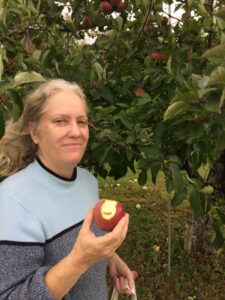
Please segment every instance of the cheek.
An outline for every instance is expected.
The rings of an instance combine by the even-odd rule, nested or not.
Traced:
[[[88,141],[89,137],[89,129],[88,129],[84,131],[83,134],[84,138]]]

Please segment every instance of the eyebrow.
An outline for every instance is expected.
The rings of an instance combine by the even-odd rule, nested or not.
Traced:
[[[55,114],[51,115],[54,117],[58,117],[71,118],[71,115],[67,114],[63,114],[59,113],[60,114]],[[77,117],[78,119],[81,118],[88,120],[88,117],[85,115],[81,115]]]

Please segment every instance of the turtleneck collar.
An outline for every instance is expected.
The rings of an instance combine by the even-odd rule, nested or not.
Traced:
[[[43,163],[37,155],[35,158],[39,165],[49,173],[58,178],[64,181],[71,182],[76,180],[77,176],[77,168],[75,167],[72,175],[71,178],[67,178],[58,174],[51,170],[46,166]]]

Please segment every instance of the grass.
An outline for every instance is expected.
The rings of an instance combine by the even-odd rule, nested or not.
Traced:
[[[130,215],[130,222],[128,235],[123,245],[119,248],[118,252],[131,268],[138,271],[139,275],[136,285],[138,300],[200,300],[220,300],[225,299],[225,254],[221,253],[218,257],[211,255],[211,256],[194,251],[188,255],[183,249],[185,223],[190,216],[190,212],[187,204],[172,210],[171,215],[171,268],[169,273],[168,254],[168,196],[165,190],[163,176],[160,175],[157,185],[153,185],[150,179],[144,187],[138,186],[137,179],[132,173],[127,176],[117,181],[110,179],[104,180],[100,178],[99,181],[100,195],[102,198],[115,199],[121,202],[125,205],[126,210]],[[122,295],[120,299],[131,299]]]

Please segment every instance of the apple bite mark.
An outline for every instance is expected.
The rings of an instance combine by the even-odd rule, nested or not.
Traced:
[[[104,199],[100,199],[96,204],[94,208],[94,219],[96,224],[98,228],[105,231],[109,231],[113,230],[113,229],[119,221],[124,215],[124,209],[123,205],[119,202],[112,200]]]
[[[117,202],[112,200],[105,200],[101,208],[101,213],[103,218],[107,220],[111,219],[116,213],[116,208]]]

